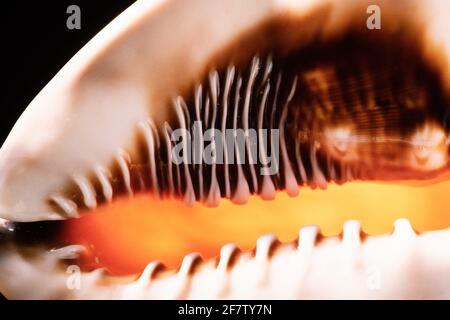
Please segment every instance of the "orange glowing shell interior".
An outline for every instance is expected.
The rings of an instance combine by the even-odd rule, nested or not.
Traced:
[[[296,240],[299,227],[309,224],[318,224],[324,235],[335,235],[341,232],[342,224],[348,219],[357,219],[361,221],[364,232],[374,234],[390,232],[395,219],[403,217],[408,218],[416,230],[421,231],[444,228],[450,224],[447,199],[450,182],[445,182],[424,186],[414,186],[356,182],[339,186],[331,183],[326,190],[301,189],[299,197],[290,198],[285,192],[278,192],[275,200],[265,201],[253,195],[245,205],[237,205],[223,199],[218,207],[210,208],[198,202],[191,207],[178,200],[157,200],[147,194],[137,194],[132,199],[122,198],[101,207],[79,219],[69,220],[63,231],[64,237],[68,242],[85,244],[89,251],[83,258],[86,266],[91,267],[101,266],[116,274],[127,274],[141,271],[149,261],[158,260],[168,267],[177,269],[184,255],[196,251],[204,258],[211,258],[217,256],[222,245],[231,242],[237,244],[242,250],[253,250],[256,239],[266,233],[274,233],[282,243]]]

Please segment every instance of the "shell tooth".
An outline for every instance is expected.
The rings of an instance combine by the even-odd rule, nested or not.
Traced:
[[[249,284],[257,287],[266,285],[268,280],[270,255],[273,248],[277,242],[275,235],[271,234],[267,234],[257,239],[256,246],[256,251],[254,259],[252,266],[254,271],[252,275],[252,279]]]
[[[79,217],[77,204],[73,201],[63,196],[59,195],[52,195],[54,196],[50,196],[50,201],[51,201],[60,208],[61,208],[68,218],[75,218]]]
[[[350,247],[354,247],[360,245],[361,241],[361,224],[359,221],[355,220],[349,220],[344,223],[343,228],[343,239],[342,239],[344,246]]]
[[[234,80],[235,72],[235,67],[232,65],[230,65],[227,70],[226,80],[225,81],[225,85],[222,104],[222,119],[221,128],[222,132],[225,132],[228,113],[228,103],[230,91]],[[224,168],[225,190],[225,194],[226,198],[231,198],[230,179],[229,169],[228,165],[229,161],[228,156],[228,151],[225,137],[224,136],[222,141],[224,148],[224,164],[225,162]]]
[[[237,251],[237,246],[234,244],[226,244],[221,248],[220,253],[220,259],[217,268],[217,272],[222,273],[226,273],[228,268],[229,268],[232,258],[235,254]]]
[[[126,190],[129,195],[132,195],[133,193],[131,186],[131,178],[128,163],[130,162],[130,158],[126,151],[122,150],[124,149],[120,149],[116,152],[115,157],[116,161],[119,166],[123,181]]]
[[[233,257],[237,254],[238,250],[237,246],[234,244],[226,244],[221,248],[220,253],[220,257],[219,262],[216,269],[215,276],[215,283],[214,288],[215,292],[215,296],[219,298],[226,296],[230,289],[230,274],[229,269],[232,262]]]
[[[102,281],[105,278],[110,275],[106,269],[104,268],[98,268],[86,273],[84,279],[89,283],[98,283]]]
[[[187,109],[186,105],[184,101],[181,97],[174,100],[174,104],[179,123],[180,123],[180,128],[183,129],[182,136],[182,140],[185,151],[188,144],[188,138],[186,134],[186,131],[188,127],[189,121],[188,119],[185,119],[187,113],[184,111]],[[189,169],[188,162],[189,164],[188,158],[188,154],[185,152],[183,155],[183,159],[182,163],[184,171],[185,182],[186,184],[184,194],[184,199],[187,204],[190,205],[195,201],[195,196],[192,179]]]
[[[268,161],[266,151],[266,147],[264,143],[263,132],[262,130],[258,131],[259,139],[258,138],[259,144],[260,159],[262,159],[263,168],[259,169],[262,175],[262,182],[259,193],[262,199],[267,200],[274,200],[276,193],[275,187],[271,178],[268,174],[264,174],[268,171],[267,165]],[[266,103],[268,94],[270,90],[270,85],[268,82],[265,87],[263,97],[259,107],[258,114],[258,130],[263,128],[263,119],[265,111]],[[272,64],[268,62],[265,73],[265,82],[268,76],[271,72]]]
[[[292,99],[295,93],[297,86],[297,78],[296,76],[292,84],[291,90],[287,99],[284,104],[282,114],[281,114],[279,127],[280,129],[281,151],[284,167],[285,187],[288,195],[294,197],[298,195],[299,191],[298,183],[296,179],[291,165],[291,161],[288,156],[287,148],[285,140],[285,133],[284,131],[287,114],[287,107]]]
[[[327,182],[325,177],[319,165],[317,160],[317,156],[316,152],[318,147],[318,141],[317,143],[316,141],[312,143],[311,150],[311,156],[310,156],[313,174],[313,180],[312,182],[314,186],[317,186],[322,189],[326,189],[327,187]]]
[[[269,234],[258,238],[256,246],[256,253],[255,260],[260,263],[262,264],[269,259],[270,255],[270,252],[277,240],[274,234]]]
[[[60,260],[71,260],[79,258],[79,256],[85,252],[86,252],[86,248],[82,245],[71,245],[56,249],[53,249],[48,252],[51,256],[55,257]]]
[[[251,98],[251,94],[256,77],[258,74],[260,67],[259,65],[260,63],[259,57],[255,56],[251,63],[251,67],[247,85],[245,90],[242,119],[242,127],[246,133],[245,140],[245,144],[247,148],[247,152],[249,159],[249,168],[251,179],[253,192],[258,192],[258,186],[256,173],[253,164],[255,163],[256,159],[253,158],[251,147],[251,142],[247,134],[249,127],[249,111]]]
[[[402,219],[397,219],[394,223],[394,228],[393,235],[398,238],[401,239],[411,239],[416,237],[417,235],[413,228],[412,228],[411,224],[409,220],[404,218],[400,218]]]
[[[276,190],[272,180],[269,176],[263,176],[262,181],[262,183],[260,193],[261,198],[265,200],[271,200],[275,199],[276,194]]]
[[[250,191],[249,186],[247,180],[244,176],[243,170],[241,164],[238,164],[237,167],[238,176],[236,189],[232,199],[233,203],[240,204],[246,204],[250,196]]]
[[[139,126],[142,131],[144,135],[145,140],[148,154],[150,171],[152,189],[157,197],[160,193],[160,189],[157,177],[156,170],[156,166],[155,161],[156,163],[155,148],[155,140],[154,135],[149,122],[147,121],[143,121],[139,123]]]
[[[342,239],[342,256],[346,259],[349,264],[349,268],[356,267],[360,266],[361,258],[359,255],[362,248],[361,243],[361,223],[356,220],[350,220],[345,222],[343,226]]]
[[[96,196],[95,191],[89,180],[84,177],[80,175],[75,175],[74,174],[73,179],[77,185],[81,192],[83,197],[84,203],[87,208],[92,209],[96,207],[97,205]]]
[[[311,226],[306,226],[301,228],[299,232],[298,245],[298,250],[301,252],[306,251],[310,251],[314,248],[317,238],[319,234],[319,227],[315,225],[309,225]]]
[[[99,165],[95,167],[95,173],[100,184],[102,188],[103,196],[107,202],[111,202],[113,197],[113,190],[111,185],[110,178],[111,174],[106,169]]]
[[[150,283],[151,280],[155,275],[158,269],[162,267],[162,264],[158,261],[153,261],[147,265],[142,273],[139,277],[137,281],[136,281],[139,285],[146,286]]]
[[[196,264],[201,261],[200,255],[197,253],[191,253],[186,255],[183,260],[180,268],[172,285],[172,288],[168,291],[169,297],[178,299],[182,299],[186,294],[189,289],[191,279],[191,275]]]
[[[194,265],[200,260],[200,255],[197,253],[191,253],[187,255],[186,255],[183,260],[180,269],[178,273],[178,277],[181,278],[186,278],[192,273]]]

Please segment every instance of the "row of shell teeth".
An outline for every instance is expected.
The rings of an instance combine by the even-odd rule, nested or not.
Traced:
[[[319,227],[315,225],[301,227],[299,233],[297,250],[302,251],[310,251],[315,245],[318,239],[322,237]],[[356,220],[349,220],[343,224],[342,243],[346,246],[355,246],[360,245],[363,239],[360,222]],[[274,248],[279,242],[274,234],[269,234],[259,237],[256,242],[255,261],[265,261],[269,259]],[[82,245],[70,245],[61,248],[49,250],[49,254],[62,260],[77,259],[82,254],[86,252],[86,248]],[[239,250],[235,244],[230,243],[223,246],[220,251],[220,259],[217,266],[217,270],[228,270],[231,261],[234,256]],[[417,235],[410,223],[407,219],[401,218],[394,222],[393,236],[404,239],[411,238]],[[179,273],[188,275],[201,256],[197,253],[190,253],[184,258],[180,268]],[[162,265],[157,261],[149,264],[150,270],[156,270],[155,264]],[[148,274],[148,271],[144,271],[142,275]]]
[[[179,269],[171,272],[165,269],[160,262],[154,261],[149,264],[136,280],[120,288],[116,288],[114,292],[124,298],[190,298],[197,297],[224,298],[237,289],[243,297],[251,297],[251,288],[268,286],[268,282],[273,282],[273,265],[281,263],[283,268],[293,263],[297,265],[295,273],[292,277],[306,278],[310,270],[311,259],[318,249],[327,250],[331,249],[339,251],[340,258],[344,258],[355,264],[361,263],[361,248],[365,239],[362,235],[361,227],[359,221],[347,221],[343,226],[343,231],[340,237],[323,237],[317,226],[305,226],[300,229],[297,245],[290,243],[280,244],[275,236],[271,234],[260,237],[257,241],[254,253],[242,252],[233,244],[226,244],[221,249],[218,261],[213,260],[203,261],[198,253],[192,253],[185,256]],[[418,236],[407,219],[399,219],[394,224],[394,230],[389,239],[397,243],[406,244]],[[74,259],[85,249],[81,246],[74,245],[52,251],[51,254],[59,259]],[[98,269],[91,272],[83,274],[87,282],[94,284],[109,277],[103,269]],[[235,279],[243,279],[242,283],[236,283]],[[336,242],[342,244],[335,248]],[[161,270],[166,270],[159,276]],[[371,239],[378,237],[367,237]]]
[[[279,71],[277,75],[272,74],[273,63],[270,55],[264,63],[257,55],[251,62],[249,76],[245,77],[236,70],[234,66],[229,66],[223,80],[215,69],[210,72],[208,83],[196,86],[194,104],[188,108],[186,101],[180,96],[173,99],[173,105],[178,124],[165,123],[158,125],[150,118],[137,122],[137,129],[144,141],[147,163],[142,163],[124,149],[119,148],[114,157],[114,162],[118,168],[115,177],[107,167],[96,165],[89,174],[73,174],[71,181],[78,193],[76,201],[72,195],[54,194],[48,199],[68,218],[78,217],[81,209],[94,209],[103,202],[110,202],[122,192],[131,196],[134,192],[132,167],[148,166],[148,176],[134,177],[145,184],[144,188],[157,197],[172,196],[181,196],[189,205],[198,199],[210,206],[217,206],[223,196],[239,204],[246,203],[253,192],[268,200],[275,198],[277,189],[284,189],[291,196],[297,196],[300,184],[326,189],[327,181],[319,164],[316,144],[311,144],[309,152],[302,154],[299,143],[295,143],[295,157],[286,143],[286,138],[289,134],[286,129],[289,107],[298,87],[298,78],[289,79]],[[247,163],[240,158],[237,144],[233,146],[236,159],[227,159],[229,148],[223,140],[222,152],[225,159],[222,178],[216,163],[207,164],[200,158],[200,163],[190,166],[185,158],[182,164],[172,164],[172,149],[174,145],[171,135],[177,127],[186,130],[192,137],[196,136],[194,122],[201,123],[200,133],[203,137],[207,129],[218,129],[224,132],[229,129],[238,130],[257,129],[258,156],[252,160],[252,142],[248,136],[245,137],[245,153],[249,158]],[[264,175],[258,180],[259,170],[268,170],[268,164],[254,164],[260,155],[267,163],[269,144],[273,148],[275,143],[270,135],[263,139],[262,129],[280,129],[280,159],[272,158],[280,172]],[[279,94],[281,82],[285,83],[290,89],[286,97]],[[307,176],[305,163],[307,159],[311,164],[311,180]],[[122,185],[120,190],[115,190],[111,180],[121,181]],[[351,181],[350,167],[344,171],[346,181]],[[253,111],[257,121],[254,128],[251,124]],[[163,156],[158,153],[165,149],[167,160],[162,161]],[[230,181],[233,172],[236,176],[235,182]],[[212,181],[207,181],[208,171]],[[258,76],[262,77],[258,83],[255,82]],[[294,171],[299,171],[299,178],[295,175]],[[202,149],[206,142],[201,139]],[[253,97],[253,91],[258,92],[257,96]],[[232,127],[227,127],[228,122],[232,122]],[[211,146],[217,147],[213,139]],[[223,178],[223,187],[219,182]]]

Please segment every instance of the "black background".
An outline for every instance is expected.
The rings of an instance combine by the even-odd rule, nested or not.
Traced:
[[[100,319],[180,319],[293,319],[324,318],[336,319],[387,318],[418,318],[427,319],[432,315],[443,316],[448,315],[449,301],[293,301],[285,301],[281,300],[267,301],[244,300],[232,301],[158,301],[153,301],[36,301],[8,301],[0,304],[1,314],[12,315],[16,318],[23,315],[34,319],[38,315],[46,319],[90,319],[96,317]],[[216,308],[220,310],[223,305],[262,304],[271,304],[273,313],[264,315],[224,314],[218,313],[208,317],[196,315],[179,315],[179,308],[187,305],[192,306],[206,306]]]
[[[134,2],[130,0],[87,0],[83,1],[51,0],[43,1],[2,1],[0,5],[1,14],[0,20],[2,68],[1,69],[2,85],[0,107],[0,144],[2,144],[15,122],[26,107],[53,77],[70,59],[81,48],[97,33],[120,13]],[[69,30],[66,26],[66,21],[69,16],[66,12],[68,6],[73,4],[79,6],[81,10],[81,30]]]

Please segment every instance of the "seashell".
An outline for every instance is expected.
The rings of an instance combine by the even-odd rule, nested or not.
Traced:
[[[301,227],[297,244],[279,243],[275,234],[258,238],[254,254],[240,251],[235,243],[222,246],[217,264],[195,252],[184,256],[178,271],[168,270],[159,261],[150,262],[138,277],[111,275],[105,270],[78,269],[78,259],[91,249],[75,243],[49,250],[46,240],[30,248],[21,244],[20,227],[48,222],[44,230],[52,230],[50,220],[72,220],[118,200],[145,193],[159,201],[183,199],[190,207],[201,201],[207,207],[218,207],[224,198],[243,205],[255,194],[270,202],[281,189],[294,198],[301,187],[327,189],[329,185],[365,181],[426,185],[447,181],[449,162],[449,79],[450,38],[445,31],[448,23],[443,10],[448,5],[436,0],[423,4],[418,1],[379,1],[383,9],[383,33],[362,28],[369,2],[322,0],[301,2],[288,0],[212,1],[141,1],[128,8],[75,55],[25,110],[0,150],[0,290],[12,298],[106,299],[291,298],[449,298],[450,279],[444,272],[449,269],[449,229],[417,234],[406,219],[397,221],[392,235],[361,237],[359,221],[346,222],[341,237],[321,235],[316,227]],[[206,160],[195,148],[177,158],[173,148],[188,148],[189,143],[209,148],[212,156]],[[229,128],[243,131],[242,144],[233,135],[231,144],[217,134]],[[75,266],[77,284],[69,286],[71,266]],[[276,130],[280,136],[264,138],[262,130]],[[180,131],[182,144],[175,144],[172,136]],[[279,150],[279,158],[268,154]],[[406,12],[405,5],[418,9]],[[255,136],[248,135],[249,129],[255,130]],[[222,160],[217,154],[225,150]]]

